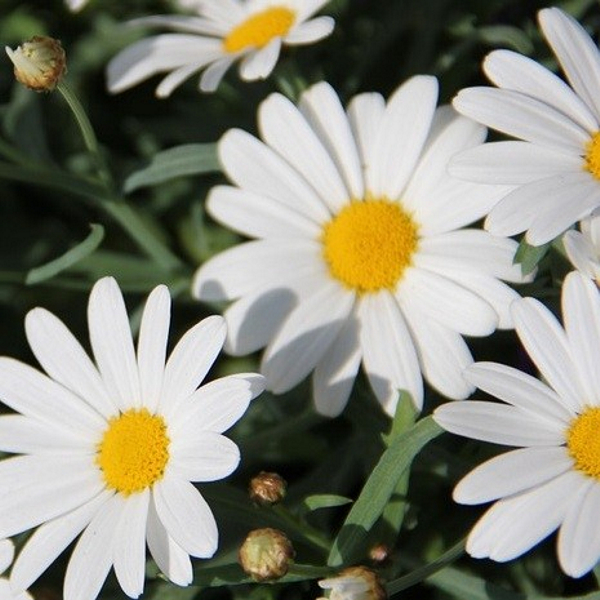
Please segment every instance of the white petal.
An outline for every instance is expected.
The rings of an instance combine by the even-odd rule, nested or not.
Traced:
[[[300,108],[334,161],[337,168],[343,179],[350,196],[354,198],[362,198],[365,192],[361,169],[361,165],[357,147],[349,122],[339,97],[331,85],[325,82],[321,82],[314,85],[304,92],[300,99]]]
[[[573,460],[569,457],[565,448],[561,447],[540,448],[542,447],[517,449],[497,456],[485,462],[472,471],[461,480],[454,489],[453,496],[454,500],[462,504],[481,504],[528,490],[552,479],[572,468]]]
[[[555,53],[572,87],[594,113],[596,119],[600,119],[600,86],[598,82],[600,78],[600,57],[596,46],[583,27],[574,19],[559,9],[555,8],[541,10],[538,14],[539,22],[545,36]]]
[[[424,269],[408,268],[394,293],[401,306],[405,300],[417,305],[422,313],[428,317],[449,328],[462,334],[479,336],[488,335],[494,331],[498,323],[497,313],[483,298],[448,278]]]
[[[125,500],[120,494],[115,494],[106,503],[83,532],[74,550],[67,567],[64,585],[64,600],[92,600],[97,597],[108,574],[112,565],[115,535],[119,522]]]
[[[155,91],[156,98],[166,98],[170,96],[174,90],[201,68],[196,64],[191,65],[186,65],[176,69],[163,78]]]
[[[8,537],[24,531],[77,508],[97,495],[105,487],[98,469],[93,463],[93,457],[63,456],[59,462],[54,456],[23,455],[0,461],[0,538]]]
[[[151,293],[146,302],[141,320],[137,349],[137,362],[139,373],[141,393],[143,405],[151,412],[155,410],[159,401],[162,384],[169,329],[171,308],[171,299],[167,286],[157,286]]]
[[[600,506],[600,487],[597,481],[593,481],[590,485],[584,488],[577,498],[572,498],[570,507],[560,528],[558,538],[558,556],[561,567],[565,573],[572,577],[581,577],[593,568],[597,563],[600,557],[600,531],[597,525],[597,517]]]
[[[213,514],[198,490],[190,483],[167,473],[163,479],[154,485],[154,495],[156,510],[159,518],[168,533],[183,550],[192,556],[200,558],[210,558],[217,549],[218,541],[218,533]]]
[[[448,431],[462,436],[498,444],[512,446],[556,446],[564,443],[564,427],[558,427],[545,420],[535,418],[530,414],[516,407],[481,401],[461,401],[443,405],[437,408],[434,414],[435,421]]]
[[[469,381],[483,391],[501,400],[530,413],[532,417],[542,420],[547,420],[558,428],[567,426],[574,416],[559,396],[545,384],[531,376],[512,367],[492,362],[479,362],[470,366],[464,374]]]
[[[576,413],[585,403],[576,368],[573,362],[564,330],[560,326],[553,314],[540,302],[532,298],[525,298],[514,303],[511,308],[517,333],[524,347],[542,374],[544,378],[557,393],[563,405]]]
[[[350,316],[346,321],[338,335],[316,366],[312,378],[313,397],[316,410],[321,415],[332,417],[338,416],[344,408],[349,398],[355,378],[359,368],[362,355],[359,342],[358,321]]]
[[[142,492],[133,494],[125,499],[114,535],[113,544],[113,558],[115,574],[122,589],[130,598],[137,598],[144,590],[145,571],[146,529],[150,496],[150,491],[147,489]]]
[[[104,505],[112,496],[114,492],[104,490],[87,502],[76,509],[45,523],[36,529],[20,552],[11,571],[11,583],[18,589],[28,589],[38,578],[72,542],[90,522],[98,512],[104,510]]]
[[[51,313],[41,308],[36,308],[28,312],[25,321],[25,326],[27,338],[32,350],[38,361],[50,377],[74,392],[106,418],[115,412],[116,407],[113,399],[109,396],[97,370],[85,351],[77,340],[60,320]]]
[[[220,41],[195,35],[179,34],[165,34],[141,40],[129,46],[112,58],[107,67],[107,87],[111,93],[118,93],[134,86],[158,73],[193,65],[198,70],[217,59],[222,53]]]
[[[585,275],[590,278],[595,279],[598,273],[599,264],[597,251],[590,241],[580,232],[571,230],[566,233],[562,239],[566,254],[574,267]]]
[[[398,88],[388,101],[384,115],[379,124],[379,131],[374,142],[372,170],[372,180],[373,188],[369,190],[375,197],[384,196],[393,200],[400,196],[417,163],[429,131],[434,112],[438,94],[437,79],[429,76],[414,76]]]
[[[265,47],[249,52],[240,64],[240,75],[243,80],[250,81],[267,78],[274,68],[279,57],[281,46],[281,38],[275,36]]]
[[[141,397],[137,365],[128,317],[122,294],[115,280],[111,277],[105,277],[96,283],[91,291],[88,307],[88,319],[90,340],[96,362],[107,389],[121,410],[141,406]]]
[[[202,92],[214,92],[217,88],[227,71],[234,61],[236,57],[226,57],[216,60],[205,69],[200,79],[199,88]]]
[[[407,322],[416,346],[422,372],[429,384],[448,398],[461,399],[468,397],[474,389],[463,376],[463,371],[465,367],[472,363],[472,356],[463,338],[455,331],[434,321],[419,310],[419,303],[407,304],[401,303]]]
[[[195,436],[189,435],[182,439],[183,435],[173,440],[170,446],[170,452],[171,468],[175,470],[181,478],[194,482],[207,482],[220,480],[231,474],[238,466],[240,459],[240,453],[236,444],[227,438],[215,432],[209,431],[196,432]]]
[[[276,393],[283,393],[298,384],[316,365],[337,336],[348,316],[354,302],[354,294],[341,289],[337,282],[330,282],[302,302],[293,310],[267,348],[263,357],[261,371],[267,381],[267,388]]]
[[[511,90],[480,87],[463,89],[453,100],[453,106],[461,113],[492,128],[517,138],[543,146],[548,146],[566,152],[581,155],[589,138],[589,134],[565,115],[543,102]]]
[[[488,184],[498,184],[521,185],[557,175],[571,173],[582,168],[582,158],[576,153],[532,143],[519,141],[502,141],[483,144],[465,151],[455,156],[449,164],[449,173],[453,176],[466,180]]]
[[[169,29],[182,32],[214,36],[219,36],[227,33],[227,28],[220,26],[220,24],[212,20],[199,17],[194,17],[187,15],[153,15],[151,16],[132,19],[126,22],[127,27],[157,27]]]
[[[386,412],[390,415],[394,415],[400,391],[404,390],[410,393],[415,407],[420,410],[423,400],[423,384],[415,347],[401,311],[395,299],[387,291],[376,294],[369,294],[362,297],[357,310],[361,326],[360,331],[361,346],[363,355],[363,364],[374,392]]]
[[[323,202],[335,213],[349,201],[349,194],[330,155],[304,117],[290,101],[280,94],[273,94],[261,103],[259,111],[259,124],[262,138],[294,167],[314,188]],[[325,109],[319,106],[320,111]]]
[[[598,123],[596,119],[587,107],[565,82],[546,68],[530,58],[508,50],[497,50],[490,53],[484,60],[483,67],[486,74],[498,87],[514,90],[551,105],[563,113],[590,133],[598,129]]]
[[[149,550],[157,565],[166,576],[174,583],[181,586],[187,586],[192,582],[193,578],[192,566],[189,556],[168,534],[166,530],[158,518],[154,504],[154,499],[152,498],[149,509],[147,528],[147,541]]]
[[[471,531],[467,543],[467,552],[477,558],[488,557],[500,562],[508,561],[526,552],[556,529],[561,522],[573,497],[581,486],[583,479],[577,473],[568,472],[547,483],[518,495],[499,501],[488,510]]]
[[[330,35],[334,29],[335,23],[333,18],[326,16],[321,16],[297,25],[285,37],[283,42],[287,45],[302,45],[314,43]]]
[[[201,0],[198,12],[203,16],[210,20],[227,26],[227,31],[244,21],[250,14],[249,8],[246,4],[242,3],[237,0],[221,0],[218,2],[208,2]]]
[[[204,319],[185,333],[174,348],[168,360],[165,368],[160,405],[160,411],[167,417],[169,413],[174,410],[180,402],[190,396],[198,387],[206,375],[222,348],[226,334],[226,326],[223,318],[219,316],[211,316]]]
[[[207,202],[212,217],[221,222],[226,223],[228,228],[233,229],[249,237],[258,238],[279,238],[283,239],[300,238],[317,239],[321,232],[320,227],[312,220],[288,206],[257,194],[231,186],[215,186],[210,191]]]
[[[321,223],[329,220],[330,214],[311,186],[293,167],[266,145],[244,131],[231,129],[221,139],[218,146],[219,158],[228,176],[240,187],[282,203],[317,223]]]

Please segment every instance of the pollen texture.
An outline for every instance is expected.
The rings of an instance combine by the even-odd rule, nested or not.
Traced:
[[[567,446],[570,456],[575,460],[575,467],[578,471],[600,480],[600,408],[596,407],[590,407],[572,421],[567,433]]]
[[[600,180],[600,131],[596,131],[586,146],[586,150],[584,168],[592,174],[595,178]]]
[[[359,293],[374,292],[384,289],[393,289],[401,278],[405,270],[411,263],[418,241],[418,228],[411,216],[397,203],[384,199],[353,201],[345,207],[330,221],[325,225],[322,234],[323,255],[332,276],[338,280],[346,287],[354,290]]]
[[[296,14],[288,8],[279,6],[274,6],[254,14],[231,30],[223,42],[225,51],[229,53],[236,53],[249,48],[263,48],[274,38],[286,35],[294,23]]]
[[[108,426],[98,447],[96,462],[100,468],[107,486],[127,496],[151,486],[162,478],[169,458],[169,440],[164,419],[160,416],[153,415],[146,409],[131,409],[109,420]]]

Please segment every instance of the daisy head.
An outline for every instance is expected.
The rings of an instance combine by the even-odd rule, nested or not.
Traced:
[[[24,591],[14,590],[11,585],[8,579],[4,577],[0,577],[0,598],[3,600],[33,600],[33,597],[28,592]],[[14,543],[9,539],[0,540],[0,575],[4,573],[10,566],[14,558]]]
[[[573,266],[582,273],[600,284],[600,216],[599,211],[595,211],[591,216],[581,221],[579,225],[580,231],[574,230],[568,231],[563,237],[563,242],[566,253]]]
[[[222,317],[208,317],[185,333],[165,362],[170,315],[170,297],[166,286],[157,286],[149,296],[143,312],[136,352],[134,348],[123,298],[114,278],[103,278],[94,286],[89,299],[88,323],[95,364],[60,320],[40,307],[33,310],[26,317],[26,334],[32,350],[47,375],[18,361],[0,356],[0,398],[17,413],[0,417],[0,450],[18,455],[0,462],[0,531],[5,538],[36,527],[10,570],[12,589],[25,590],[80,533],[65,575],[64,596],[65,600],[94,600],[112,566],[124,593],[135,599],[143,592],[147,545],[160,570],[174,583],[185,586],[193,580],[190,556],[204,558],[214,555],[219,537],[212,512],[192,482],[214,481],[231,474],[240,460],[237,446],[221,434],[242,416],[252,398],[262,391],[262,377],[251,374],[228,376],[199,387],[220,350],[226,333]]]
[[[600,206],[600,54],[595,44],[580,24],[557,7],[539,11],[540,28],[561,66],[569,85],[535,61],[511,51],[501,50],[490,53],[484,61],[483,70],[497,88],[479,87],[462,90],[452,104],[461,113],[521,141],[505,141],[488,144],[460,155],[451,164],[451,174],[468,180],[515,185],[516,189],[502,199],[490,213],[485,224],[487,229],[496,235],[512,235],[527,230],[526,239],[529,244],[537,246],[550,241]]]
[[[504,402],[470,401],[443,405],[435,411],[434,418],[446,430],[470,438],[518,448],[487,461],[468,474],[454,489],[454,499],[463,504],[477,504],[495,501],[469,534],[466,550],[473,556],[504,562],[520,556],[558,528],[558,558],[563,571],[573,577],[582,576],[595,566],[600,557],[600,535],[597,525],[597,516],[600,509],[600,384],[600,295],[594,283],[579,272],[572,272],[565,279],[562,294],[563,328],[548,309],[532,298],[515,301],[512,309],[516,330],[527,352],[539,370],[544,383],[514,368],[494,363],[475,363],[466,370],[469,382]]]
[[[267,78],[277,63],[282,45],[302,45],[314,43],[329,35],[334,27],[333,18],[325,16],[312,18],[329,0],[194,0],[185,4],[197,12],[199,16],[152,16],[131,21],[130,25],[158,26],[177,32],[150,37],[128,47],[111,60],[107,68],[107,84],[110,92],[119,93],[158,73],[169,72],[156,89],[157,97],[166,97],[185,80],[197,72],[204,70],[199,83],[200,91],[209,92],[216,90],[223,76],[234,62],[240,61],[239,72],[243,80],[250,81]]]
[[[233,185],[213,188],[206,203],[213,218],[254,239],[212,258],[194,275],[193,292],[200,300],[234,300],[224,315],[228,323],[227,351],[239,356],[266,347],[261,366],[270,390],[283,394],[313,371],[313,394],[318,412],[332,416],[342,412],[361,362],[377,398],[389,414],[394,413],[400,388],[408,391],[419,409],[423,399],[422,372],[432,385],[451,398],[464,398],[473,390],[460,373],[473,360],[461,335],[485,336],[498,327],[511,327],[508,306],[517,294],[498,279],[521,281],[520,267],[511,264],[517,243],[479,230],[462,228],[485,215],[506,188],[463,182],[446,175],[447,160],[456,152],[482,143],[486,129],[446,107],[436,110],[437,80],[423,75],[409,80],[387,102],[376,92],[355,96],[345,111],[332,87],[322,82],[305,91],[298,106],[276,93],[260,105],[259,124],[263,142],[240,129],[227,132],[219,143],[220,160]]]

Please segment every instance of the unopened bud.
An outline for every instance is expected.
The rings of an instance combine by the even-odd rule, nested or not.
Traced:
[[[66,72],[66,58],[64,50],[58,40],[45,36],[35,36],[30,40],[24,43],[15,50],[5,46],[6,51],[14,66],[14,74],[16,79],[28,88],[38,91],[52,91]]]
[[[388,597],[381,581],[375,572],[365,567],[359,566],[347,568],[334,577],[319,581],[318,584],[322,589],[331,590],[328,599],[329,600],[384,600]],[[317,600],[327,600],[323,598]]]
[[[369,551],[369,557],[372,562],[376,564],[380,564],[386,561],[390,554],[390,548],[386,544],[380,543],[372,547]]]
[[[276,473],[261,471],[258,475],[251,479],[249,487],[250,498],[255,502],[261,504],[270,505],[278,503],[282,501],[286,493],[287,483],[281,476]]]
[[[270,528],[264,528],[251,531],[246,538],[239,551],[239,561],[244,571],[257,581],[267,581],[277,579],[284,576],[287,572],[295,553],[291,543],[284,533],[276,529]]]

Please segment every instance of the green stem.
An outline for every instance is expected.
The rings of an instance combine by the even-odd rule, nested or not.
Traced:
[[[287,508],[279,504],[272,507],[273,512],[282,520],[289,529],[294,531],[301,536],[314,547],[329,554],[331,541],[319,531],[291,514]]]

